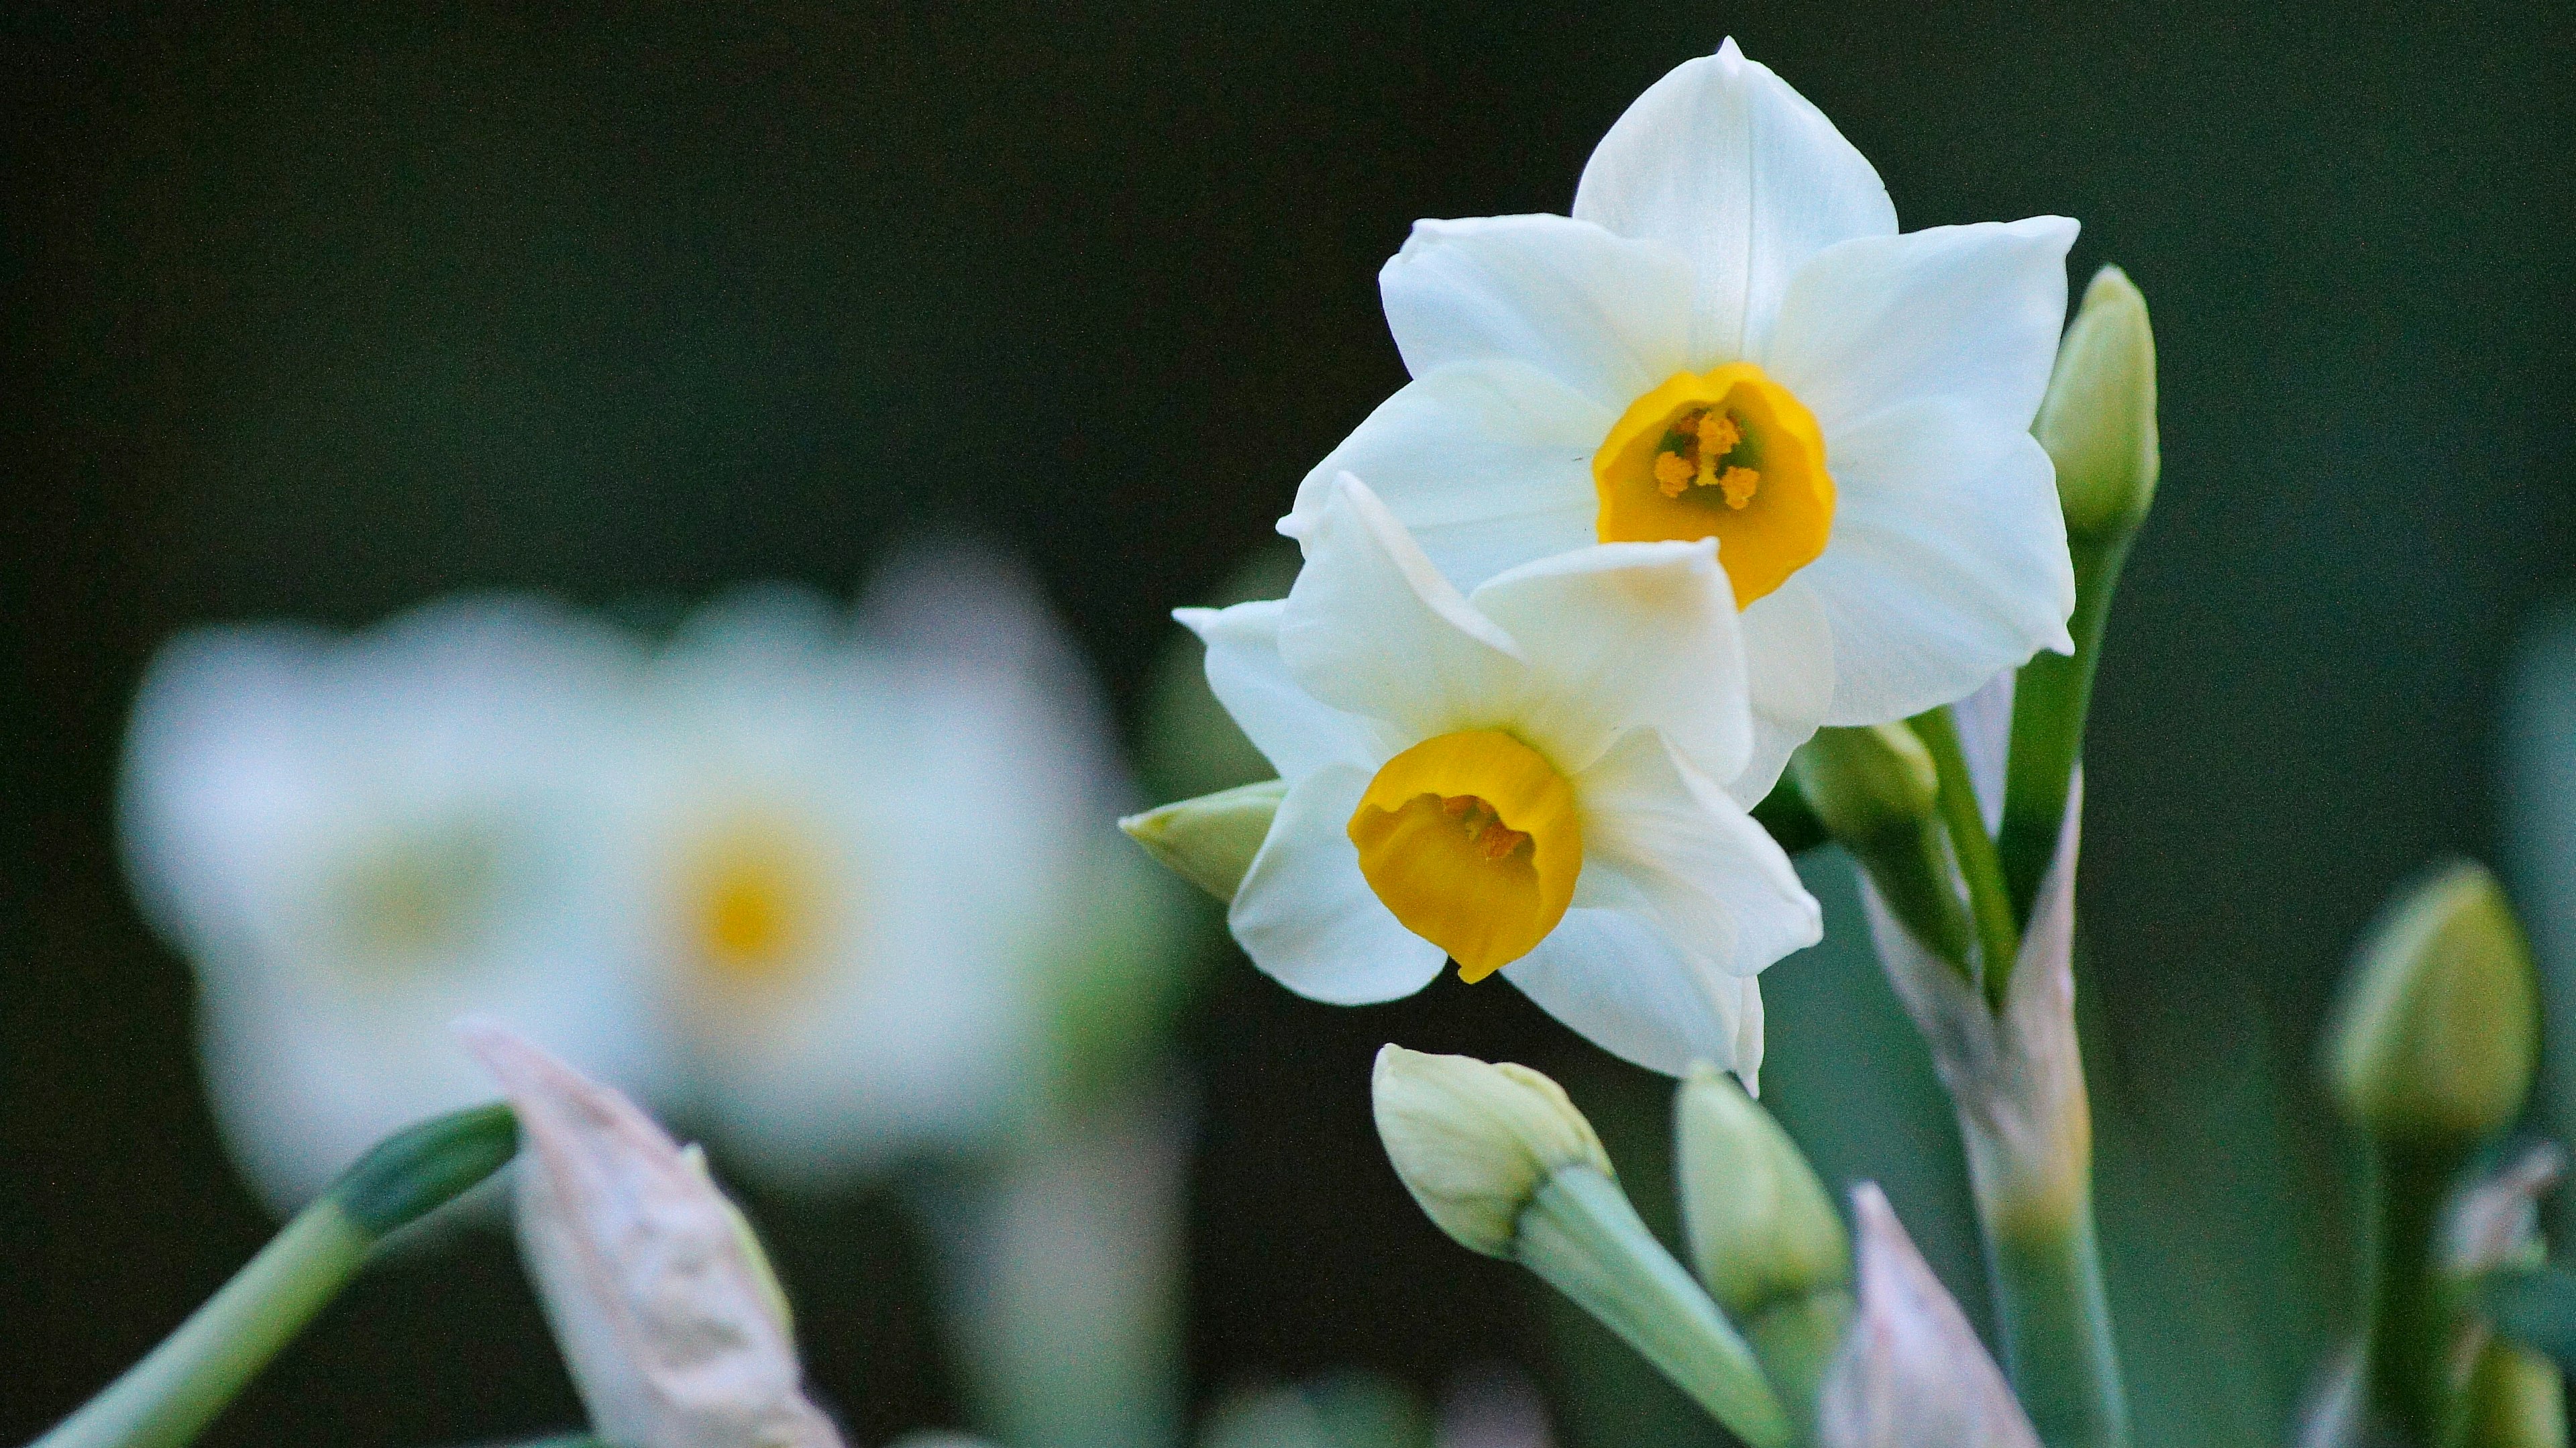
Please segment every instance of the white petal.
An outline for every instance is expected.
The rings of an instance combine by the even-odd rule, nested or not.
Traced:
[[[1394,725],[1409,742],[1464,728],[1487,727],[1504,721],[1498,712],[1516,700],[1526,672],[1508,635],[1477,613],[1429,561],[1395,518],[1366,486],[1345,473],[1301,541],[1307,557],[1281,616],[1277,644],[1290,672],[1312,695],[1329,705]]]
[[[1715,55],[1683,63],[1640,96],[1605,135],[1583,171],[1572,214],[1623,236],[1662,241],[1687,253],[1696,275],[1692,351],[1703,363],[1759,357],[1794,273],[1814,254],[1848,238],[1894,234],[1896,213],[1875,170],[1818,109],[1767,68],[1744,58],[1730,38]]]
[[[1753,751],[1743,770],[1726,784],[1730,794],[1747,810],[1760,803],[1776,785],[1794,750],[1810,738],[1832,708],[1836,679],[1834,635],[1821,602],[1802,574],[1794,576],[1743,612],[1741,622],[1747,656],[1754,727]]]
[[[1338,1005],[1378,1002],[1413,995],[1440,972],[1446,953],[1407,930],[1379,900],[1363,876],[1346,828],[1371,779],[1368,771],[1332,765],[1293,785],[1282,803],[1269,836],[1238,891],[1228,916],[1232,932],[1258,967],[1300,995]]]
[[[1380,288],[1389,325],[1410,374],[1418,379],[1455,362],[1508,358],[1530,365],[1615,413],[1687,364],[1691,270],[1683,254],[1661,244],[1622,238],[1591,224],[1551,214],[1418,222],[1402,248],[1380,271]]]
[[[2065,625],[2074,604],[2074,583],[2050,460],[2034,438],[1985,412],[1929,403],[1888,411],[1841,440],[1835,473],[1843,488],[1827,552],[1798,576],[1814,590],[1832,625],[1836,685],[1827,725],[1884,723],[1960,699],[2041,650],[2072,651]]]
[[[1991,414],[2000,424],[2027,430],[2044,392],[2066,315],[2065,255],[2078,229],[2069,218],[2043,216],[2010,223],[1984,223],[1849,241],[1820,254],[1800,269],[1789,288],[1764,365],[1819,419],[1828,440],[1828,466],[1840,477],[1840,432],[1908,402],[1941,401]]]
[[[1644,910],[1681,951],[1736,976],[1749,976],[1821,938],[1821,909],[1803,887],[1789,861],[1763,827],[1650,731],[1638,731],[1574,781],[1583,827],[1584,870],[1577,903],[1590,904],[1625,897]]]
[[[1485,583],[1468,602],[1511,635],[1529,669],[1529,685],[1514,726],[1563,772],[1586,770],[1622,734],[1642,727],[1659,731],[1698,768],[1716,779],[1736,776],[1750,753],[1752,721],[1746,698],[1746,665],[1732,589],[1709,541],[1600,544],[1526,565]]]
[[[1738,979],[1688,959],[1640,916],[1630,911],[1577,905],[1532,953],[1503,968],[1501,975],[1558,1020],[1604,1049],[1648,1069],[1679,1077],[1698,1059],[1732,1070],[1738,1066],[1744,996]]]
[[[1520,563],[1590,544],[1598,503],[1589,464],[1617,415],[1522,362],[1486,359],[1441,367],[1395,393],[1305,477],[1282,533],[1304,538],[1344,470],[1366,480],[1447,577],[1465,589]]]
[[[1211,688],[1236,723],[1283,777],[1294,780],[1330,763],[1364,764],[1372,768],[1386,757],[1368,721],[1319,702],[1291,676],[1280,654],[1278,636],[1285,600],[1268,600],[1235,605],[1221,610],[1194,608],[1175,610],[1174,618],[1197,633],[1207,647],[1206,672]]]

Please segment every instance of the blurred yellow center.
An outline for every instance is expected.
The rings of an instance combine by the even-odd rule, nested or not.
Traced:
[[[1739,609],[1766,595],[1825,550],[1836,502],[1820,430],[1805,406],[1751,363],[1732,363],[1703,374],[1679,373],[1636,401],[1613,427],[1592,462],[1599,502],[1597,536],[1602,542],[1716,539]]]
[[[1408,930],[1441,947],[1458,962],[1463,980],[1477,981],[1535,948],[1555,927],[1569,907],[1582,862],[1581,832],[1572,789],[1564,777],[1533,749],[1500,730],[1475,730],[1436,736],[1398,754],[1379,770],[1347,826],[1365,877],[1377,896]]]
[[[812,943],[824,914],[826,891],[823,870],[807,842],[795,831],[774,820],[746,818],[710,836],[694,860],[690,878],[691,924],[700,958],[722,976],[746,980],[775,978],[801,956]]]

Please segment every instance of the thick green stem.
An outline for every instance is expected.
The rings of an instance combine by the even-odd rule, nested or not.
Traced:
[[[1615,1182],[1588,1167],[1559,1169],[1542,1184],[1519,1219],[1511,1255],[1617,1334],[1721,1423],[1754,1448],[1787,1448],[1794,1435],[1792,1420],[1750,1348],[1692,1276],[1655,1240]]]
[[[2431,1448],[2440,1443],[2450,1398],[2450,1353],[2456,1327],[2435,1256],[2442,1212],[2451,1183],[2466,1161],[2465,1149],[2445,1143],[2413,1144],[2383,1141],[2374,1148],[2371,1212],[2369,1298],[2361,1380],[2365,1416],[2375,1440]]]
[[[299,1215],[182,1326],[106,1390],[38,1441],[32,1448],[176,1448],[191,1441],[363,1265],[372,1239],[328,1196]]]
[[[2120,1448],[2128,1439],[2125,1400],[2088,1192],[2062,1213],[2001,1213],[1981,1206],[1980,1214],[2008,1373],[2043,1442],[2051,1448]]]
[[[1951,837],[1952,850],[1968,890],[1972,917],[1983,958],[1982,987],[1990,1007],[2002,1008],[2019,950],[2019,935],[1994,842],[1987,833],[1951,711],[1945,706],[1914,717],[1908,722],[1932,756],[1939,782],[1937,804]]]
[[[1997,846],[2015,922],[2026,928],[2043,879],[2055,852],[2074,767],[2078,759],[2109,605],[2134,532],[2106,540],[2070,539],[2078,599],[2068,627],[2076,649],[2072,655],[2040,654],[2018,672],[2015,687],[2009,764]]]

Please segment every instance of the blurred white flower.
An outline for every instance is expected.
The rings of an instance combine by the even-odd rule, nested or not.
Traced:
[[[693,1150],[684,1151],[624,1095],[589,1080],[497,1023],[469,1019],[457,1031],[506,1093],[521,1125],[521,1165],[513,1180],[521,1252],[572,1376],[599,1435],[622,1448],[841,1448],[832,1424],[807,1400],[782,1296],[754,1237]]]
[[[1389,325],[1413,379],[1308,475],[1282,531],[1302,537],[1345,468],[1369,480],[1462,589],[1519,564],[1596,542],[1715,538],[1743,617],[1757,730],[1748,771],[1724,782],[1749,806],[1769,791],[1793,749],[1819,726],[1885,723],[1958,698],[2043,648],[2066,652],[2074,583],[2050,458],[2030,434],[2066,313],[2063,260],[2077,227],[2060,217],[1903,233],[1877,173],[1815,106],[1729,41],[1716,54],[1684,63],[1643,93],[1602,139],[1583,172],[1571,213],[1420,222],[1380,278]]]
[[[205,629],[174,639],[148,670],[134,713],[121,785],[120,832],[131,876],[146,913],[197,969],[202,1046],[216,1113],[236,1157],[275,1207],[298,1205],[381,1136],[425,1116],[488,1098],[488,1085],[446,1031],[460,1012],[490,1013],[602,1076],[650,1090],[663,1068],[627,931],[638,913],[629,856],[640,799],[622,760],[638,659],[623,636],[534,599],[466,598],[430,606],[354,636],[279,625]]]
[[[1125,791],[1091,683],[1019,572],[981,552],[919,553],[884,572],[853,618],[809,594],[778,588],[744,591],[691,618],[653,667],[651,773],[661,802],[651,827],[654,957],[712,1127],[753,1168],[778,1179],[821,1181],[873,1166],[905,1147],[990,1140],[1016,1125],[1054,1061],[1057,1024],[1103,954],[1145,973],[1167,970],[1180,925],[1174,892],[1113,828]]]

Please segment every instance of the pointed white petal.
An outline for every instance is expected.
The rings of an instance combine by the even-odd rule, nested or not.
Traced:
[[[1798,576],[1814,591],[1832,625],[1836,683],[1827,725],[1884,723],[1962,698],[2040,650],[2072,651],[2065,625],[2074,605],[2074,582],[2049,458],[2033,438],[1984,412],[1923,403],[1886,412],[1840,440],[1835,472],[1844,485],[1828,550]]]
[[[1730,38],[1716,55],[1685,62],[1648,89],[1605,134],[1583,172],[1572,213],[1624,237],[1658,240],[1686,252],[1696,275],[1692,352],[1702,363],[1759,357],[1794,273],[1808,258],[1837,241],[1895,233],[1896,213],[1874,169],[1819,110],[1767,68],[1744,58]]]
[[[1380,273],[1381,294],[1391,330],[1410,374],[1418,379],[1455,362],[1510,358],[1529,365],[1615,413],[1687,363],[1691,272],[1685,256],[1665,245],[1619,237],[1594,225],[1548,214],[1421,222]]]
[[[1740,979],[1686,957],[1635,911],[1576,905],[1537,948],[1499,973],[1551,1015],[1604,1049],[1648,1069],[1679,1077],[1696,1060],[1710,1061],[1727,1070],[1738,1067],[1744,997]]]
[[[1344,474],[1302,540],[1307,561],[1290,593],[1278,629],[1279,651],[1295,679],[1328,705],[1394,725],[1407,743],[1450,731],[1500,724],[1503,710],[1518,698],[1526,671],[1509,636],[1475,610],[1429,561],[1381,501],[1361,481]]]
[[[1812,736],[1832,707],[1835,683],[1835,639],[1821,601],[1802,575],[1797,575],[1744,611],[1741,620],[1747,655],[1755,742],[1748,762],[1726,787],[1739,804],[1750,810],[1772,791],[1795,749]]]
[[[1293,679],[1280,655],[1278,636],[1285,600],[1265,600],[1216,609],[1188,608],[1175,611],[1174,617],[1200,637],[1207,647],[1206,672],[1212,690],[1236,723],[1283,777],[1293,780],[1333,762],[1374,767],[1388,757],[1369,722],[1318,701]]]
[[[1232,932],[1258,967],[1301,996],[1336,1004],[1372,1003],[1412,995],[1437,975],[1446,957],[1444,951],[1406,930],[1376,897],[1363,876],[1346,828],[1370,781],[1370,772],[1338,765],[1322,769],[1294,785],[1282,803],[1267,840],[1237,892],[1228,918]]]
[[[1589,464],[1617,415],[1523,362],[1485,360],[1445,365],[1396,392],[1304,479],[1282,533],[1304,538],[1344,470],[1365,480],[1452,582],[1467,589],[1515,565],[1592,543],[1597,499]]]
[[[1940,401],[1990,414],[1999,424],[2027,431],[2046,386],[2066,312],[2065,257],[2078,225],[2065,217],[2043,216],[2010,223],[1983,223],[1847,241],[1812,258],[1791,281],[1765,361],[1766,368],[1814,413],[1828,438],[1828,464],[1840,478],[1840,432],[1908,402]]]
[[[1733,975],[1749,976],[1821,938],[1821,909],[1803,887],[1785,855],[1762,827],[1651,731],[1633,733],[1574,781],[1583,827],[1584,873],[1577,903],[1609,898],[1611,880],[1594,878],[1604,871],[1621,878],[1615,889],[1635,901],[1681,951]]]
[[[1732,589],[1709,541],[1596,545],[1527,564],[1485,583],[1468,600],[1473,608],[1509,632],[1529,670],[1529,686],[1514,727],[1563,772],[1586,770],[1623,734],[1642,727],[1657,730],[1697,768],[1715,778],[1730,778],[1740,771],[1750,752],[1752,721],[1746,698],[1746,665]]]

